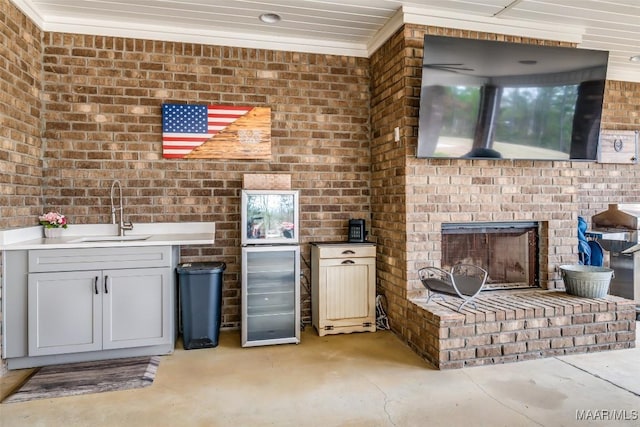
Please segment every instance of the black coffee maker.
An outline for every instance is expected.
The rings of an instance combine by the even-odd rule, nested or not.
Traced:
[[[348,242],[353,243],[361,243],[366,241],[365,219],[350,219],[348,227]]]

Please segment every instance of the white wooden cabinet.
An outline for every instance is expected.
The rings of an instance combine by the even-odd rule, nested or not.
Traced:
[[[319,335],[370,331],[374,332],[376,328],[375,316],[376,268],[376,246],[371,243],[313,243],[311,247],[312,261],[312,322]]]

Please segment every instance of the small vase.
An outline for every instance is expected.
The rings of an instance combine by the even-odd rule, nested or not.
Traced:
[[[44,228],[44,233],[46,238],[57,238],[61,237],[62,233],[62,229],[60,228]]]

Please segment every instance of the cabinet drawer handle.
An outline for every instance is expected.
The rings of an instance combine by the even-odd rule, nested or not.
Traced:
[[[351,260],[346,260],[341,263],[342,264],[355,264],[355,262]]]
[[[355,252],[351,250],[345,250],[341,253],[344,254],[355,254]]]
[[[104,288],[105,294],[108,294],[108,285],[107,287],[108,280],[108,276],[105,276],[104,281]]]
[[[100,277],[96,276],[94,282],[94,290],[96,295],[98,295],[98,282],[99,278]]]

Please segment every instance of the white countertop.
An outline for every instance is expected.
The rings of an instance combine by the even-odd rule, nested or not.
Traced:
[[[187,223],[134,223],[133,230],[125,232],[125,236],[151,236],[145,240],[85,241],[78,241],[82,238],[101,236],[118,236],[118,226],[111,224],[85,224],[69,225],[67,229],[62,229],[62,234],[60,238],[44,238],[43,226],[38,226],[6,230],[0,230],[0,250],[60,249],[102,247],[115,247],[197,245],[213,245],[215,241],[215,222],[189,222]]]

